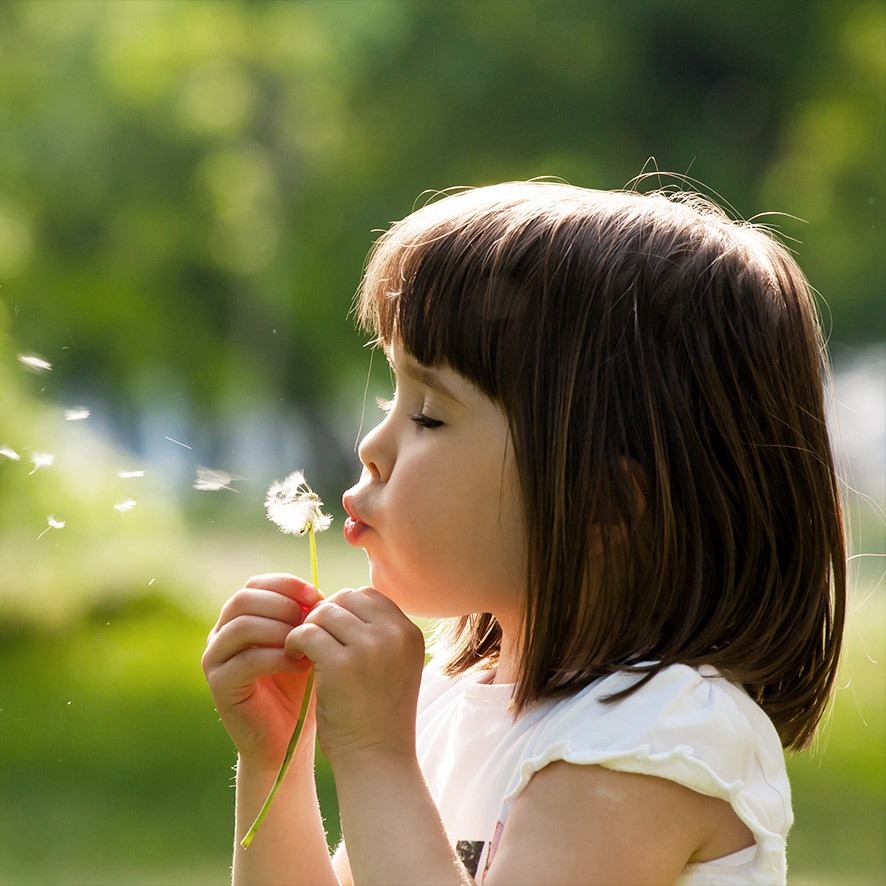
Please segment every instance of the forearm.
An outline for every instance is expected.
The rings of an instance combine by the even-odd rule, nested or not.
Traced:
[[[414,757],[396,757],[382,751],[370,750],[346,757],[333,763],[343,832],[354,881],[359,886],[399,886],[421,886],[425,884],[463,886],[474,883],[451,847],[437,809]]]
[[[327,846],[314,780],[312,761],[295,760],[286,778],[280,787],[261,826],[247,850],[239,845],[264,803],[276,775],[274,771],[255,771],[241,759],[237,771],[236,808],[233,883],[251,886],[284,886],[337,884]]]

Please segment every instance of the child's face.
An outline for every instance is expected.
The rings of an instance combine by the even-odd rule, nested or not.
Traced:
[[[382,422],[364,438],[358,453],[364,466],[360,482],[345,494],[344,503],[350,515],[344,530],[348,542],[367,550],[372,585],[413,616],[446,617],[478,612],[493,612],[505,628],[517,625],[525,573],[526,544],[518,480],[507,420],[501,408],[461,376],[446,367],[425,367],[396,345],[388,355],[396,377],[396,394]]]

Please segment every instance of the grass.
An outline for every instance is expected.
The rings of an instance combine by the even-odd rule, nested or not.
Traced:
[[[0,886],[177,884],[188,886],[228,882],[232,832],[232,747],[217,718],[199,667],[200,654],[218,602],[250,571],[241,569],[241,553],[213,551],[213,585],[221,599],[170,603],[169,596],[123,597],[117,602],[92,604],[81,617],[40,627],[32,618],[0,622]],[[879,592],[864,604],[851,624],[844,680],[819,749],[790,759],[796,821],[788,846],[792,886],[863,885],[886,883],[884,800],[886,796],[886,735],[884,649],[886,642],[885,597]],[[320,767],[321,797],[333,843],[338,837],[334,791],[328,769]],[[338,586],[359,561],[321,553],[329,587]],[[274,568],[277,548],[257,546],[247,558],[258,569]]]

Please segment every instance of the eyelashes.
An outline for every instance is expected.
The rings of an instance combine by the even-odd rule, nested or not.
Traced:
[[[441,427],[443,422],[432,418],[424,413],[409,415],[410,420],[416,423],[420,428],[429,430]]]
[[[410,420],[417,424],[420,428],[427,429],[434,429],[442,426],[443,422],[433,418],[422,412],[416,414],[412,414],[408,416]],[[388,400],[377,396],[376,401],[377,406],[387,415],[394,409],[394,400]]]

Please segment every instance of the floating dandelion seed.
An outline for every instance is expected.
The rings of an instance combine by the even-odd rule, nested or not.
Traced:
[[[52,466],[55,458],[54,454],[43,453],[39,452],[34,452],[31,456],[31,461],[34,467],[29,473],[30,476],[35,473],[39,468]]]
[[[139,478],[145,476],[145,470],[133,470],[131,471],[119,471],[117,474],[118,478],[127,479]]]
[[[136,507],[137,501],[133,498],[128,498],[115,504],[113,508],[122,514],[124,514]]]
[[[21,457],[16,451],[7,446],[2,446],[0,449],[0,456],[14,461],[19,461]]]
[[[302,471],[294,471],[282,481],[275,482],[268,490],[265,502],[267,517],[279,527],[281,531],[288,534],[303,535],[310,530],[321,532],[328,528],[332,521],[332,516],[323,514],[321,510],[323,503],[306,482]]]
[[[65,527],[67,521],[56,519],[52,514],[47,517],[47,525],[37,537],[38,540],[44,536],[50,529],[61,529]]]
[[[42,373],[51,371],[52,365],[50,362],[36,355],[29,355],[19,354],[18,361],[27,369],[36,373]]]
[[[216,491],[225,489],[236,492],[231,485],[234,481],[233,475],[223,471],[210,469],[203,467],[198,467],[197,472],[197,478],[194,484],[195,489],[203,491]]]
[[[74,408],[65,410],[64,415],[65,420],[71,422],[84,420],[89,418],[92,412],[87,408],[80,406]]]

